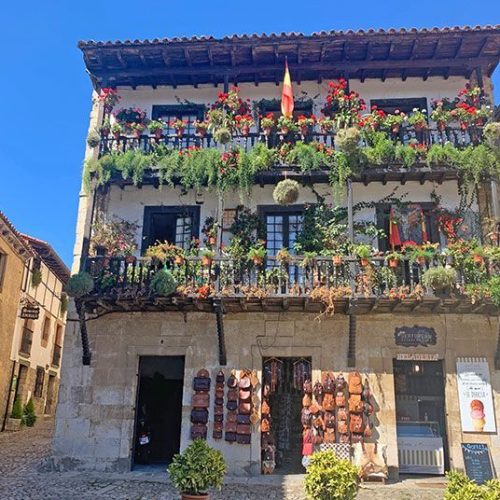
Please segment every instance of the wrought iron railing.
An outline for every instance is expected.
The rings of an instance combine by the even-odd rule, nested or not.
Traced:
[[[129,150],[139,150],[146,153],[152,152],[160,145],[180,150],[192,147],[198,147],[202,148],[217,147],[217,143],[209,133],[203,137],[193,134],[184,134],[180,136],[173,134],[167,134],[160,137],[153,135],[143,135],[136,137],[131,135],[109,136],[101,138],[99,146],[99,156],[113,152],[125,152]],[[461,128],[449,127],[443,130],[435,128],[429,128],[422,130],[417,130],[410,126],[400,127],[399,132],[390,132],[389,136],[394,140],[406,144],[414,143],[429,146],[436,144],[443,144],[449,142],[457,147],[480,144],[482,137],[482,127],[472,126],[463,131]],[[335,140],[335,133],[326,134],[317,131],[313,131],[305,137],[299,133],[291,133],[284,135],[274,131],[270,136],[262,133],[253,132],[246,136],[234,134],[230,145],[240,147],[248,151],[258,143],[263,143],[271,147],[276,147],[284,143],[292,143],[300,140],[308,143],[315,142],[328,146],[334,146]]]
[[[395,267],[382,256],[371,258],[367,264],[354,257],[343,257],[340,263],[329,257],[318,257],[309,259],[294,255],[286,262],[278,262],[273,256],[258,265],[243,259],[235,259],[228,257],[216,257],[209,262],[202,262],[201,257],[189,257],[179,264],[172,262],[161,263],[147,258],[127,259],[122,258],[92,257],[87,259],[85,269],[94,279],[94,289],[90,296],[105,296],[145,297],[154,295],[151,285],[153,277],[158,270],[166,268],[172,272],[177,284],[177,294],[205,298],[210,296],[225,297],[264,297],[313,296],[329,290],[338,298],[349,297],[359,297],[420,298],[424,295],[433,295],[432,290],[427,290],[422,285],[422,276],[426,269],[446,262],[446,257],[438,256],[435,261],[418,264],[407,259],[399,261]],[[469,282],[461,269],[456,269],[456,281],[453,293],[461,294]]]

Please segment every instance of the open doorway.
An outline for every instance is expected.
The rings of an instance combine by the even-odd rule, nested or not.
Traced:
[[[399,464],[400,473],[411,474],[432,474],[443,475],[448,467],[445,402],[443,361],[410,361],[394,360],[394,372],[396,403],[397,433]]]
[[[184,356],[142,356],[139,362],[139,380],[136,413],[134,445],[134,465],[150,465],[155,464],[162,465],[170,463],[174,454],[178,453],[180,448],[180,437],[182,417],[182,404],[184,369]]]
[[[275,466],[274,473],[281,474],[301,474],[305,472],[302,463],[302,431],[301,416],[304,379],[311,379],[311,358],[280,357],[278,358],[263,358],[263,373],[264,383],[271,388],[267,400],[270,408],[271,422],[270,434],[275,450]]]

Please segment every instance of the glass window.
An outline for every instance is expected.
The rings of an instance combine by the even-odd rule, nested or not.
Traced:
[[[186,135],[194,135],[195,131],[193,123],[198,120],[202,120],[204,115],[205,109],[204,105],[192,105],[188,104],[184,105],[180,104],[181,105],[154,105],[152,109],[152,118],[156,120],[160,119],[165,122],[166,126],[165,130],[167,134],[174,134],[175,132],[170,126],[170,122],[177,119],[181,119],[186,123],[185,132]]]
[[[41,367],[37,367],[36,372],[36,376],[34,392],[35,397],[42,397],[43,393],[44,378],[45,374],[45,370]]]

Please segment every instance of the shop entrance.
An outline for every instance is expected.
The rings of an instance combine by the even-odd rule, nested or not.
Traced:
[[[394,360],[394,372],[396,403],[397,433],[399,464],[400,473],[411,474],[444,474],[448,467],[446,427],[443,361],[406,361]]]
[[[311,376],[311,358],[279,357],[281,358],[263,358],[263,371],[264,383],[269,385],[271,389],[268,398],[271,415],[271,427],[270,431],[275,447],[275,473],[284,474],[304,473],[304,469],[301,463],[302,459],[302,430],[301,417],[303,390],[303,381]]]
[[[184,368],[184,357],[178,356],[146,356],[140,357],[139,366],[139,374],[134,443],[134,465],[165,464],[170,463],[174,454],[179,452],[182,415],[182,403]]]

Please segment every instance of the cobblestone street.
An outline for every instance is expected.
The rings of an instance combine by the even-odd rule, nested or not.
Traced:
[[[165,500],[180,498],[175,490],[168,482],[166,475],[162,472],[136,472],[125,474],[98,474],[42,472],[44,462],[50,451],[50,442],[52,431],[52,421],[42,421],[33,428],[14,433],[0,433],[0,500],[34,500],[43,499],[58,500],[89,499]],[[295,500],[304,499],[302,488],[302,478],[298,476],[288,476],[283,486],[278,476],[244,480],[228,477],[228,483],[221,492],[212,494],[212,500],[276,500],[280,499]],[[372,484],[361,488],[358,499],[363,500],[395,499],[408,500],[437,500],[442,498],[442,481],[423,480],[421,481],[406,481],[396,484],[384,486]]]

